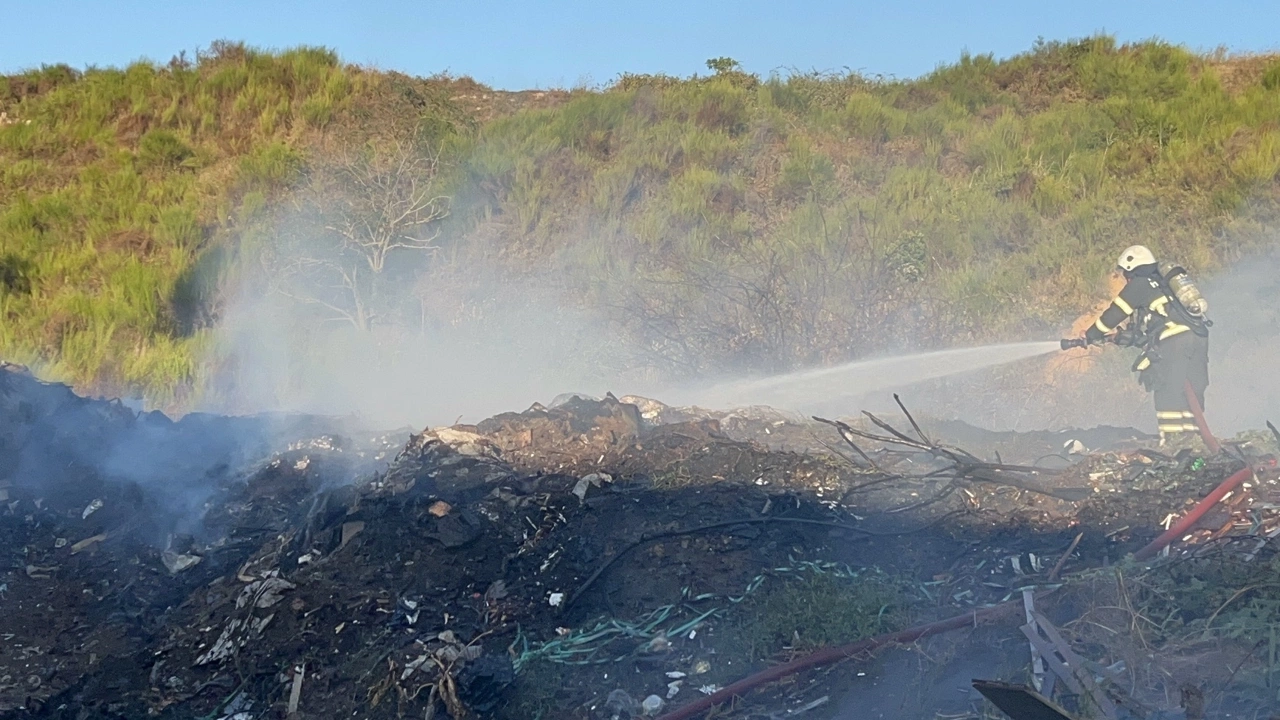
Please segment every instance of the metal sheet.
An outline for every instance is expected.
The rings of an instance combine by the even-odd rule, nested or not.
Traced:
[[[1027,686],[984,680],[973,680],[973,687],[1013,720],[1079,720],[1059,706]]]

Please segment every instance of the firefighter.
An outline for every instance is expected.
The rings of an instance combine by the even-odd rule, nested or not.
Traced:
[[[1152,252],[1144,246],[1132,246],[1122,252],[1117,263],[1126,280],[1124,288],[1086,333],[1084,340],[1086,344],[1100,344],[1109,340],[1121,345],[1141,347],[1143,351],[1134,365],[1142,385],[1153,394],[1161,446],[1179,444],[1196,436],[1199,430],[1187,392],[1188,386],[1202,410],[1208,381],[1208,334],[1207,303],[1182,268],[1168,263],[1158,263]]]

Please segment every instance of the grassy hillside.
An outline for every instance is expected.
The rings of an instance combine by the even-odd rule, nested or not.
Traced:
[[[241,232],[249,220],[280,200],[312,156],[334,137],[379,138],[390,127],[424,116],[453,120],[426,82],[391,74],[373,74],[342,65],[331,51],[306,47],[271,55],[230,43],[219,43],[193,63],[177,57],[166,66],[138,63],[123,69],[92,69],[81,73],[64,66],[50,66],[0,80],[0,110],[8,116],[0,130],[0,286],[0,353],[12,360],[49,364],[48,373],[103,391],[143,390],[160,402],[174,402],[196,382],[221,278],[233,265]]]
[[[1280,199],[1280,58],[1200,56],[1156,41],[1126,47],[1099,38],[1044,44],[1006,61],[970,56],[913,81],[801,74],[765,79],[742,73],[730,59],[713,60],[707,77],[624,76],[603,90],[508,94],[452,78],[418,79],[343,65],[329,50],[303,48],[273,55],[222,42],[192,61],[80,72],[54,65],[0,80],[0,313],[0,357],[46,364],[49,372],[98,390],[139,389],[161,404],[180,406],[200,389],[212,333],[228,287],[276,278],[301,246],[280,229],[281,212],[320,217],[313,233],[332,238],[332,253],[307,266],[357,271],[368,256],[325,215],[391,222],[359,192],[406,202],[427,185],[446,211],[402,229],[410,247],[394,249],[340,293],[305,298],[350,320],[356,302],[362,321],[427,328],[426,315],[460,313],[441,293],[465,294],[470,268],[536,274],[554,266],[573,297],[604,314],[645,364],[686,373],[729,368],[773,369],[831,361],[890,347],[1053,332],[1096,299],[1116,251],[1143,241],[1205,272],[1263,243]]]

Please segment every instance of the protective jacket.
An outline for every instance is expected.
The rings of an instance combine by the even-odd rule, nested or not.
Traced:
[[[1132,318],[1137,326],[1133,329],[1148,342],[1158,343],[1167,339],[1193,330],[1193,321],[1180,311],[1177,302],[1167,290],[1160,276],[1158,266],[1154,264],[1135,268],[1125,286],[1086,334],[1086,339],[1092,343],[1102,342],[1104,336],[1115,330],[1126,320]]]
[[[1134,369],[1141,372],[1140,381],[1154,396],[1157,424],[1162,442],[1200,430],[1187,393],[1188,387],[1201,409],[1209,380],[1208,371],[1207,327],[1205,323],[1190,315],[1175,298],[1160,274],[1157,264],[1138,266],[1130,272],[1127,284],[1086,333],[1089,343],[1098,343],[1128,320],[1128,343],[1145,348]]]

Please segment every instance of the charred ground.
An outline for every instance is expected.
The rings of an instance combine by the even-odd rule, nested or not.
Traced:
[[[1170,619],[1137,629],[1147,651],[1167,646],[1170,657],[1138,659],[1129,691],[1157,708],[1186,681],[1227,689],[1225,673],[1175,662],[1192,654],[1179,631],[1206,620],[1243,622],[1226,596],[1184,608],[1158,577],[1175,582],[1210,538],[1246,535],[1252,563],[1220,563],[1191,577],[1244,583],[1268,561],[1272,472],[1206,523],[1172,568],[1136,566],[1122,558],[1157,534],[1163,521],[1239,466],[1238,460],[1134,454],[1144,439],[1135,433],[1105,432],[1091,439],[1093,456],[1055,458],[1062,471],[1021,477],[1024,488],[972,477],[924,476],[947,463],[930,453],[867,449],[873,469],[831,427],[760,409],[727,414],[666,408],[651,401],[577,398],[467,426],[385,435],[355,431],[332,419],[187,417],[177,423],[88,400],[9,368],[0,377],[4,503],[0,507],[0,711],[18,717],[284,717],[294,692],[303,715],[369,717],[431,716],[608,718],[642,712],[639,702],[656,693],[672,708],[786,657],[998,602],[1029,586],[1057,586],[1045,577],[1079,532],[1084,537],[1063,568],[1070,580],[1050,606],[1060,622],[1093,617],[1070,628],[1098,660],[1122,659],[1133,638],[1100,599],[1136,578],[1130,610],[1164,602]],[[857,707],[895,718],[982,711],[973,698],[957,692],[974,667],[1009,677],[1025,675],[1025,641],[996,625],[921,644],[917,651],[801,676],[743,699],[733,716],[756,717],[847,693]],[[1207,627],[1196,652],[1229,659],[1265,689],[1272,666],[1244,654],[1254,635],[1214,635]],[[1004,463],[1040,461],[1061,438],[984,434]],[[1098,643],[1094,626],[1108,627],[1126,642]],[[1265,592],[1238,608],[1256,620]],[[839,701],[811,709],[814,716],[844,712]],[[978,452],[982,433],[968,428],[969,451]]]

